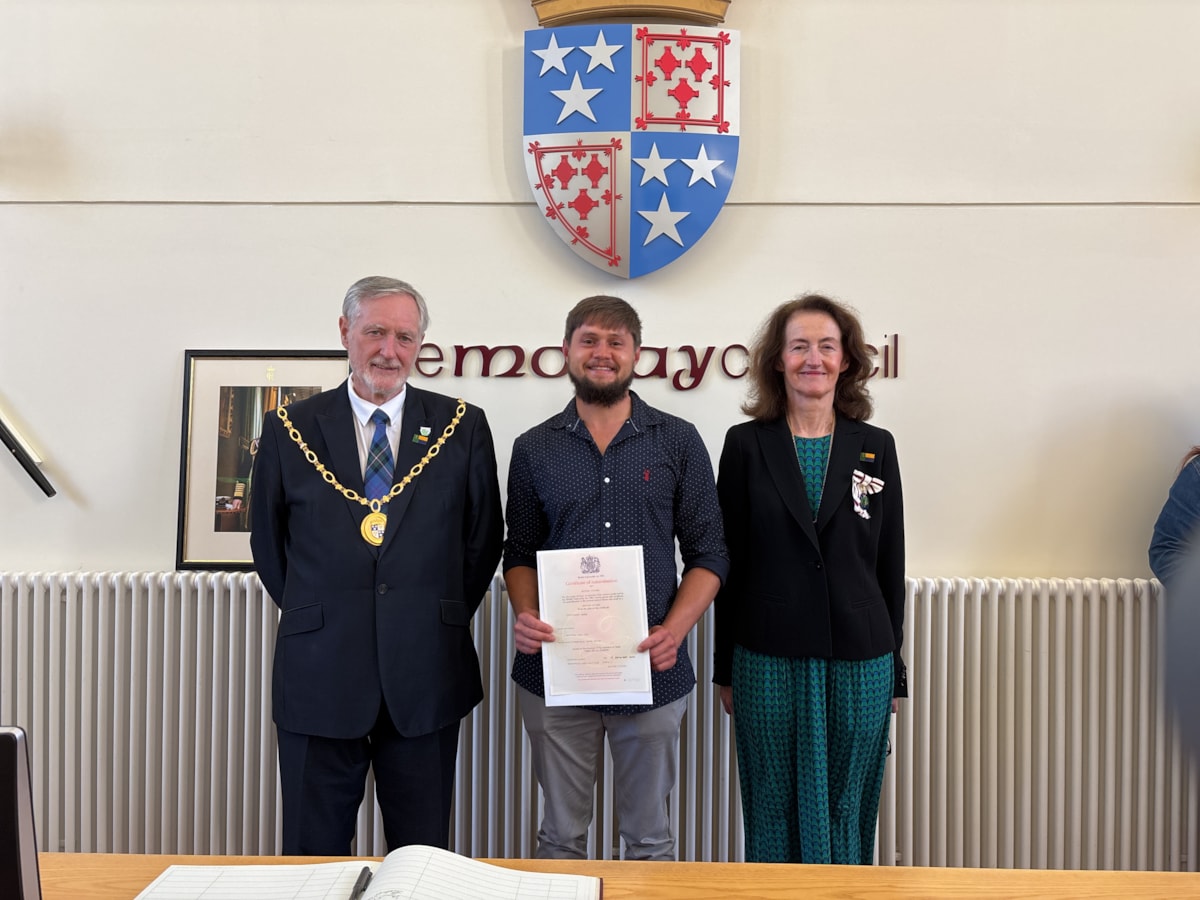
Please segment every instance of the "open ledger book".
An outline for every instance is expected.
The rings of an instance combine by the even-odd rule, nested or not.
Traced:
[[[518,871],[478,861],[430,846],[412,845],[393,850],[382,862],[359,861],[298,865],[170,866],[135,899],[140,900],[311,900],[349,900],[364,867],[374,870],[369,884],[357,900],[521,900],[530,896],[547,900],[600,900],[602,893],[601,878],[592,876]]]

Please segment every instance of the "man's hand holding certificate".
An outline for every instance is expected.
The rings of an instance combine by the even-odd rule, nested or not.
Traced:
[[[546,706],[633,704],[653,703],[650,654],[637,649],[649,634],[642,546],[627,546],[540,551],[536,554],[540,618],[554,628],[554,640],[542,645],[543,670]]]

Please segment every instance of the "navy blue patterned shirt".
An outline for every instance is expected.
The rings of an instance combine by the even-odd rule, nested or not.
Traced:
[[[711,460],[694,425],[652,408],[631,391],[632,413],[602,455],[578,414],[573,398],[561,412],[516,438],[508,476],[504,570],[519,566],[536,567],[536,551],[572,548],[643,545],[649,627],[663,623],[677,592],[676,537],[685,572],[698,565],[715,573],[724,583],[729,567]],[[696,682],[685,641],[680,644],[676,664],[665,672],[652,672],[653,705],[587,707],[605,714],[628,715],[656,708],[688,695]],[[518,685],[544,697],[541,654],[517,653],[511,676]]]

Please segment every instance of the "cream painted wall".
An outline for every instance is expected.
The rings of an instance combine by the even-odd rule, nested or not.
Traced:
[[[648,344],[725,345],[747,339],[772,305],[802,290],[825,290],[859,307],[870,336],[902,335],[901,378],[875,383],[878,423],[896,432],[905,480],[911,575],[1144,576],[1147,535],[1184,448],[1200,440],[1194,326],[1200,316],[1200,74],[1194,63],[1200,4],[1174,0],[734,0],[727,25],[743,32],[743,151],[730,203],[699,248],[665,270],[625,283],[576,260],[547,229],[526,191],[520,144],[520,45],[536,18],[524,0],[156,0],[0,0],[0,406],[41,452],[60,495],[46,500],[13,461],[0,462],[0,570],[164,570],[174,566],[183,351],[187,348],[335,348],[339,297],[359,275],[384,272],[414,281],[430,298],[433,343],[554,344],[567,307],[589,292],[621,292],[642,311]],[[422,378],[421,384],[483,404],[494,426],[504,476],[511,439],[567,400],[562,381]],[[641,381],[643,396],[698,423],[715,459],[743,386],[709,373],[698,389],[681,393]]]

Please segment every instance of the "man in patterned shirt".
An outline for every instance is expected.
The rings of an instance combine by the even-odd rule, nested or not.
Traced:
[[[680,722],[696,678],[687,652],[686,636],[708,607],[727,574],[729,565],[710,458],[694,425],[648,406],[630,388],[641,345],[641,322],[635,310],[620,298],[597,296],[582,300],[567,316],[563,350],[575,394],[564,410],[516,439],[509,473],[506,518],[508,531],[503,564],[513,612],[517,654],[512,673],[545,802],[536,855],[540,858],[584,858],[604,737],[608,737],[614,768],[616,815],[627,859],[673,860],[676,843],[667,812],[667,798],[677,779]],[[539,619],[537,550],[642,545],[650,632],[637,649],[651,656],[653,704],[646,706],[546,706],[540,645],[555,638],[552,625]],[[676,571],[675,538],[685,567],[681,581]]]

